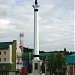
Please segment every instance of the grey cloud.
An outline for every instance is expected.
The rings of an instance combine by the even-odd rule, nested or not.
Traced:
[[[74,37],[73,31],[74,32],[73,26],[74,28],[73,19],[73,12],[72,8],[73,8],[71,0],[66,1],[58,0],[54,1],[56,0],[48,0],[42,1],[44,0],[38,0],[40,5],[39,12],[39,26],[40,32],[39,30],[40,34],[40,49],[43,50],[49,50],[47,51],[54,50],[61,50],[65,47],[69,50],[74,50],[74,41],[73,43]],[[32,6],[33,2],[34,1],[30,2],[32,1],[25,1],[27,0],[20,2],[16,3],[18,2],[14,0],[7,0],[6,4],[4,1],[6,0],[0,0],[0,4],[3,4],[7,6],[3,7],[3,12],[6,13],[6,17],[10,19],[8,20],[11,20],[10,27],[11,28],[6,31],[8,32],[2,32],[2,30],[0,30],[0,34],[5,38],[2,38],[0,37],[1,40],[0,41],[4,39],[4,40],[8,40],[8,41],[10,40],[17,39],[19,44],[19,34],[20,32],[24,32],[25,36],[24,37],[24,46],[27,47],[33,48],[33,33],[34,27],[33,22],[34,24],[33,20],[33,16],[34,14]],[[64,4],[65,4],[65,6],[61,6]],[[69,7],[67,6],[71,6],[71,8]],[[67,7],[68,9],[64,8]],[[2,15],[1,13],[0,18]],[[22,0],[18,0],[20,1]],[[9,31],[10,29],[10,33]],[[12,33],[14,34],[11,34]]]

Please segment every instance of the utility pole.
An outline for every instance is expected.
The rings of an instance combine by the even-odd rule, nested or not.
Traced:
[[[38,20],[38,10],[39,6],[37,0],[35,0],[35,4],[33,5],[32,5],[34,9],[34,53],[33,64],[33,68],[32,75],[40,75],[40,65],[39,52],[39,33]]]

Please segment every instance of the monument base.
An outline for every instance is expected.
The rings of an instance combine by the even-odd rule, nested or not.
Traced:
[[[41,69],[41,63],[40,65],[41,60],[37,57],[34,57],[33,62],[33,67],[32,65],[33,68],[32,75],[40,75]]]

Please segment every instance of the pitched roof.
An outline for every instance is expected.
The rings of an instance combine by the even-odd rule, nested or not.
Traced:
[[[9,48],[9,44],[10,45],[14,42],[0,42],[0,49],[5,49]]]
[[[75,64],[75,53],[71,55],[66,56],[68,57],[67,58],[66,62],[69,64]]]

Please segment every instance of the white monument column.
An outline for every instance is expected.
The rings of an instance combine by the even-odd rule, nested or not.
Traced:
[[[38,20],[38,10],[39,6],[37,0],[35,0],[35,4],[33,5],[34,11],[34,54],[33,63],[32,67],[33,67],[32,75],[40,75],[40,65],[39,52],[39,33]]]

